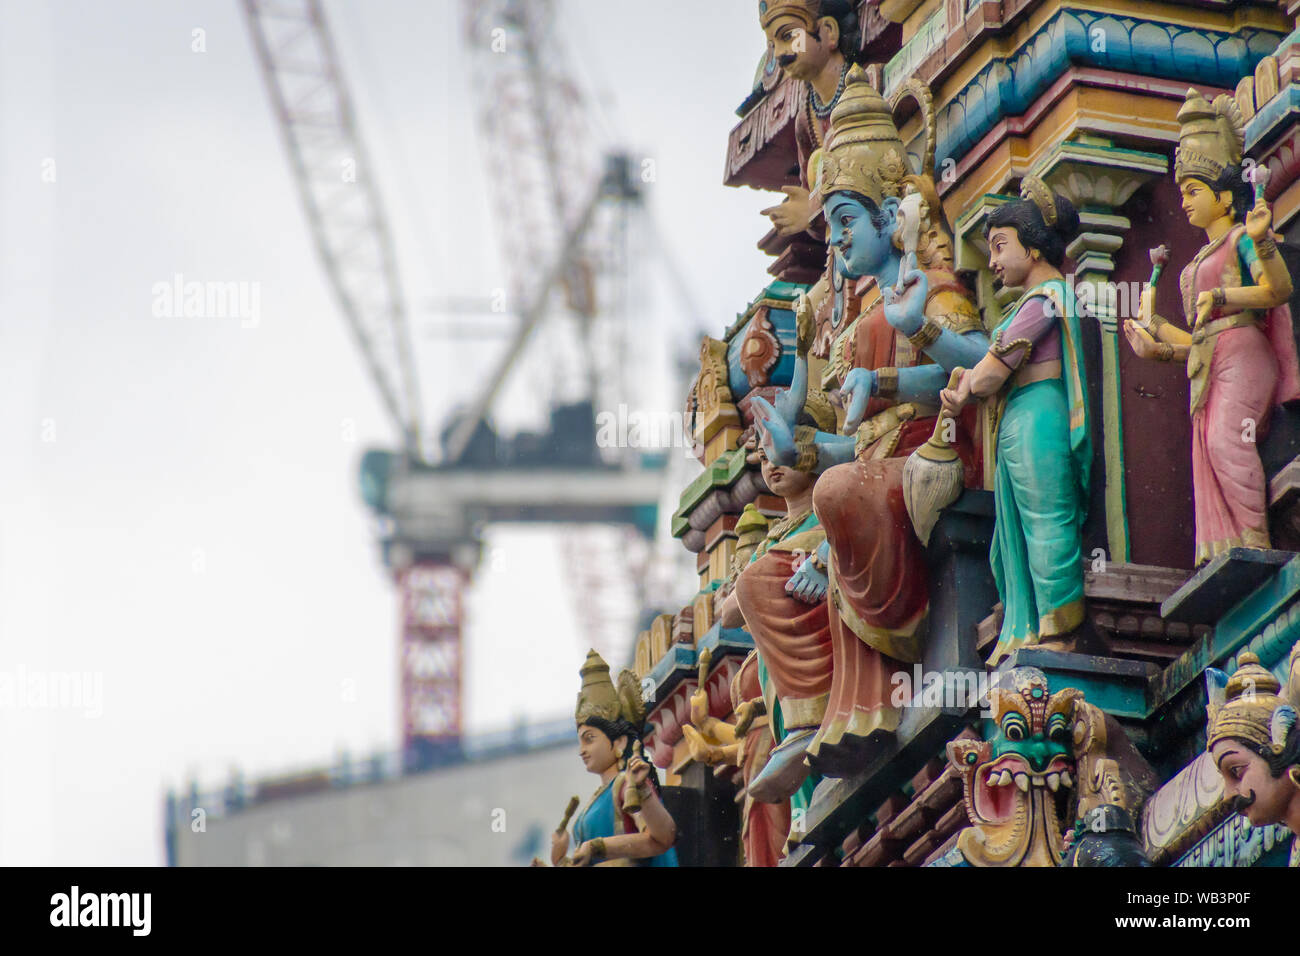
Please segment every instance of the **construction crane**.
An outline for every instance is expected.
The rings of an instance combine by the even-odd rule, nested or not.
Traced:
[[[424,439],[410,335],[389,230],[320,0],[241,0],[320,260],[402,444],[399,451],[369,451],[361,462],[362,497],[383,522],[381,547],[401,597],[401,670],[403,743],[408,767],[427,767],[458,746],[462,726],[461,677],[464,596],[478,559],[482,529],[493,522],[601,523],[633,528],[652,536],[663,485],[663,456],[644,456],[630,449],[610,460],[596,448],[595,411],[601,386],[616,388],[626,334],[609,305],[628,256],[613,255],[626,241],[628,216],[643,209],[639,179],[627,155],[598,150],[589,134],[588,113],[563,45],[554,0],[464,0],[464,34],[473,57],[482,137],[496,222],[512,224],[499,235],[516,323],[494,367],[459,416],[444,426],[439,444]],[[586,388],[578,400],[551,407],[549,432],[502,438],[487,422],[495,400],[546,321],[570,322]],[[567,549],[583,588],[603,588],[618,566],[605,551],[589,545]],[[594,645],[607,644],[597,603],[590,602],[582,616]]]
[[[350,327],[371,378],[408,454],[418,457],[420,437],[419,388],[412,356],[407,315],[388,226],[355,120],[353,104],[342,81],[336,52],[318,0],[242,0],[256,51],[319,256],[341,310]]]

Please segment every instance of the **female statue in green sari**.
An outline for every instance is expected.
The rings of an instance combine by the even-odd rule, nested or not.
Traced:
[[[1070,635],[1083,621],[1083,565],[1080,533],[1087,509],[1091,452],[1082,344],[1073,291],[1060,272],[1067,244],[1079,229],[1079,217],[1073,206],[1034,177],[1025,177],[1020,200],[993,210],[987,226],[991,267],[1003,285],[1026,290],[994,334],[988,353],[974,368],[963,372],[957,387],[940,394],[944,408],[954,415],[973,398],[991,400],[996,454],[995,488],[996,528],[989,559],[1005,612],[999,640],[989,662],[993,666],[1021,647],[1041,644],[1055,650],[1072,650]]]

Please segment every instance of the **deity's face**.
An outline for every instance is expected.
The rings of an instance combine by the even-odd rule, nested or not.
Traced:
[[[598,728],[588,725],[583,725],[578,728],[580,756],[587,770],[595,774],[602,774],[617,762],[621,751],[620,744],[626,746],[626,738],[621,737],[616,741],[612,741]]]
[[[1300,790],[1285,771],[1278,778],[1272,775],[1265,760],[1240,742],[1232,739],[1217,741],[1209,751],[1223,778],[1225,799],[1254,826],[1286,823],[1293,801],[1300,801]]]
[[[764,479],[773,494],[785,498],[796,496],[807,490],[815,482],[815,477],[809,473],[774,464],[763,455],[761,466],[761,471]]]
[[[891,237],[897,226],[898,199],[886,198],[880,211],[883,215],[883,223],[878,226],[873,222],[868,209],[862,202],[845,193],[833,193],[826,204],[826,215],[831,231],[831,245],[837,251],[836,259],[840,273],[848,278],[859,278],[866,275],[879,276],[894,253]]]
[[[1000,226],[991,230],[988,235],[990,257],[989,266],[1005,287],[1019,287],[1023,286],[1035,262],[1033,255],[1022,243],[1017,229],[1011,226]]]
[[[838,49],[839,39],[839,27],[834,18],[824,17],[818,22],[816,35],[809,32],[806,21],[795,15],[787,15],[776,18],[766,29],[767,38],[775,53],[779,65],[787,75],[797,80],[810,80],[819,75],[832,58],[842,57]]]
[[[1228,192],[1217,193],[1204,181],[1194,178],[1187,178],[1179,184],[1182,197],[1182,208],[1188,219],[1190,225],[1199,228],[1206,228],[1231,211],[1231,196]]]

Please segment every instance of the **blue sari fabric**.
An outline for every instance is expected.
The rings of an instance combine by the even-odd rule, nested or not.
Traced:
[[[600,790],[590,802],[575,818],[573,825],[574,847],[594,838],[609,838],[624,833],[617,825],[614,798],[615,784],[622,778],[621,774]],[[664,853],[650,858],[630,861],[634,866],[675,867],[679,865],[675,848],[671,848]]]

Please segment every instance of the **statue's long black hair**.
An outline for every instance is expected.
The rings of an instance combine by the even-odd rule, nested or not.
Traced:
[[[1244,223],[1247,215],[1255,205],[1253,184],[1247,180],[1243,165],[1229,165],[1215,181],[1205,183],[1217,194],[1226,191],[1232,194],[1232,208],[1235,214],[1236,223]]]
[[[631,722],[621,717],[612,721],[593,715],[582,720],[579,726],[591,726],[605,735],[612,745],[619,737],[626,737],[627,741],[620,759],[624,766],[634,753],[634,745],[643,739],[643,728],[639,728]],[[655,766],[647,755],[645,759],[650,768],[650,779],[657,794],[661,791]]]
[[[1021,243],[1027,249],[1037,249],[1048,263],[1057,269],[1061,268],[1069,242],[1076,236],[1080,227],[1079,215],[1074,206],[1065,198],[1053,193],[1057,216],[1055,227],[1048,227],[1038,206],[1031,200],[1017,200],[997,207],[990,213],[985,230],[986,237],[995,227],[1015,227]]]

